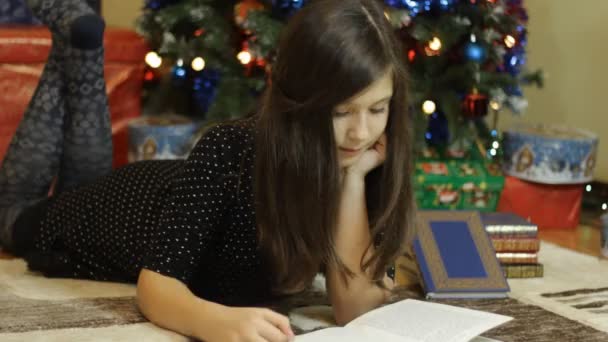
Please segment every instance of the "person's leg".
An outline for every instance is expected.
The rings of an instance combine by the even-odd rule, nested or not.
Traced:
[[[49,27],[53,35],[53,47],[37,89],[11,143],[0,169],[0,246],[10,250],[13,242],[13,226],[22,211],[46,197],[53,178],[59,174],[59,182],[55,190],[56,193],[108,173],[111,169],[112,156],[111,133],[103,73],[103,49],[102,44],[104,23],[83,0],[28,0],[28,4],[36,16]],[[70,115],[63,115],[66,108]]]
[[[76,19],[72,27],[71,45],[67,47],[64,61],[65,79],[67,84],[66,101],[66,118],[65,123],[63,156],[60,168],[57,188],[58,192],[70,189],[98,178],[111,172],[112,166],[112,141],[110,117],[104,77],[104,59],[103,36],[104,23],[99,16],[87,16]]]
[[[55,190],[59,193],[95,179],[110,172],[112,165],[112,150],[111,129],[104,76],[104,61],[103,34],[105,25],[102,19],[88,4],[85,0],[28,0],[36,16],[44,22],[55,33],[62,36],[67,43],[63,55],[64,78],[66,82],[66,111],[63,153],[59,170],[58,184]]]
[[[36,90],[12,139],[0,168],[0,245],[10,250],[12,243],[12,225],[22,210],[43,198],[47,196],[53,179],[57,174],[63,147],[64,104],[64,96],[65,86],[62,76],[61,50],[65,49],[60,39],[54,36],[53,43],[45,68],[41,76]]]

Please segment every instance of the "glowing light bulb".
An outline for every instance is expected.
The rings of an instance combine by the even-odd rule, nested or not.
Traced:
[[[152,51],[152,52],[147,53],[145,57],[145,62],[152,68],[156,68],[160,67],[162,63],[162,59],[157,53]]]
[[[500,145],[498,141],[494,141],[492,144],[493,149],[498,149]]]
[[[423,103],[422,108],[422,109],[424,113],[429,115],[435,112],[436,108],[436,104],[432,101],[431,100],[427,100]]]
[[[414,49],[410,49],[408,52],[408,59],[411,63],[413,61],[416,55],[416,51]]]
[[[176,65],[179,67],[182,67],[184,64],[184,62],[182,58],[180,58],[176,61]]]
[[[491,101],[490,102],[490,106],[492,109],[497,111],[498,110],[501,108],[500,103],[497,101],[493,100]]]
[[[592,188],[593,187],[589,184],[587,185],[586,186],[586,190],[587,192],[591,192]]]
[[[433,39],[429,42],[428,46],[431,50],[435,51],[439,51],[441,49],[442,45],[441,41],[440,40],[438,37],[433,37]]]
[[[512,48],[516,44],[516,40],[513,36],[509,35],[508,35],[504,38],[504,42],[505,44],[508,48]]]
[[[491,148],[490,153],[492,156],[496,156],[497,152],[496,149],[492,149]]]
[[[192,69],[196,71],[200,71],[204,69],[206,64],[205,60],[201,57],[197,57],[192,60],[191,65]]]
[[[237,56],[237,60],[238,58],[240,62],[245,65],[250,63],[252,59],[251,53],[250,53],[247,51],[241,51]]]

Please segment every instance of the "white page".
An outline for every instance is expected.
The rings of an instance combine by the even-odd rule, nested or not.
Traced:
[[[369,312],[349,323],[346,327],[366,326],[410,339],[422,342],[467,342],[486,331],[512,319],[511,317],[446,305],[407,299]]]
[[[361,327],[336,327],[332,328],[328,328],[296,336],[295,342],[334,342],[338,341],[347,342],[376,342],[380,341],[385,342],[416,342],[418,341],[406,339],[377,330],[373,328]]]

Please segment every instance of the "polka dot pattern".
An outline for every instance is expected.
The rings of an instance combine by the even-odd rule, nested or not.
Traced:
[[[228,304],[243,305],[265,300],[269,294],[268,274],[258,253],[252,177],[254,161],[253,121],[245,121],[238,123],[228,123],[212,128],[197,144],[186,161],[148,161],[130,164],[88,185],[59,195],[49,205],[36,242],[36,251],[61,259],[62,269],[41,270],[50,276],[56,275],[99,280],[136,282],[140,269],[144,268],[181,280],[196,294],[207,299]]]

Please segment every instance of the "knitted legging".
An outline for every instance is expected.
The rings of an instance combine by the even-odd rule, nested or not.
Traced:
[[[111,171],[112,153],[111,131],[104,76],[103,34],[105,25],[101,17],[92,10],[85,0],[26,0],[36,16],[47,25],[52,34],[52,46],[46,65],[35,92],[13,138],[0,168],[0,245],[11,252],[12,244],[12,226],[22,211],[47,196],[53,181],[57,177],[54,193],[59,193],[92,180]]]

